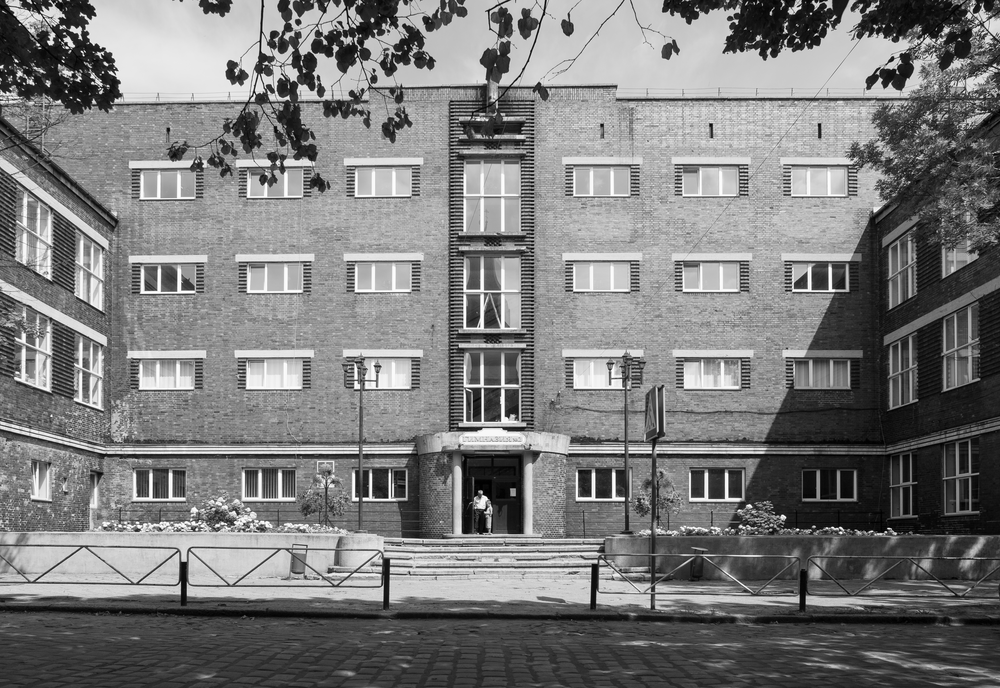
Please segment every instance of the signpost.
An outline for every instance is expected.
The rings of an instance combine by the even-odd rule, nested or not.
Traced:
[[[654,386],[646,393],[645,402],[645,417],[644,440],[652,443],[651,452],[651,518],[650,541],[650,610],[656,609],[655,591],[656,585],[656,528],[657,524],[659,487],[657,472],[657,461],[656,446],[657,440],[665,435],[665,414],[664,409],[665,393],[663,384]]]

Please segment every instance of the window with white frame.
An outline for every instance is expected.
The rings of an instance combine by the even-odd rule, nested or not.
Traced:
[[[42,275],[51,279],[52,225],[52,213],[49,207],[24,189],[18,187],[17,194],[16,260]]]
[[[301,293],[303,289],[303,265],[299,262],[284,263],[279,261],[274,263],[250,263],[247,267],[247,293]]]
[[[148,294],[162,294],[195,293],[197,281],[197,264],[148,264],[142,266],[142,280],[141,293]]]
[[[464,420],[468,423],[489,423],[518,422],[520,417],[520,354],[514,351],[490,350],[479,352],[469,352],[465,354],[464,397]]]
[[[142,170],[140,177],[140,200],[179,200],[194,199],[196,195],[196,173],[188,169],[168,169],[164,170]]]
[[[979,438],[946,443],[943,448],[943,470],[944,514],[974,513],[979,511]]]
[[[355,267],[355,292],[411,292],[412,274],[412,262],[383,262],[356,262]]]
[[[270,389],[274,390],[287,389],[302,389],[302,359],[294,358],[267,358],[263,359],[247,359],[246,386],[247,390],[260,389]]]
[[[379,357],[374,360],[366,361],[365,389],[411,389],[411,358],[391,358]],[[375,362],[379,363],[381,367],[376,379]],[[359,381],[355,379],[354,388],[359,389],[360,385]]]
[[[916,483],[912,453],[890,455],[890,518],[902,518],[915,516],[914,501]]]
[[[395,167],[387,166],[355,167],[355,197],[411,197],[412,181],[412,168],[408,166]]]
[[[624,501],[626,497],[626,482],[624,469],[610,468],[588,468],[584,469],[577,469],[577,501]]]
[[[186,499],[186,471],[182,469],[163,469],[135,468],[134,473],[134,501],[182,501]]]
[[[908,233],[888,246],[888,301],[890,309],[916,295],[916,253],[912,233]]]
[[[408,475],[406,469],[386,468],[363,469],[363,479],[362,492],[365,501],[405,501],[408,497]],[[358,501],[358,469],[352,469],[352,501]]]
[[[847,166],[824,166],[816,167],[794,166],[791,169],[791,195],[820,197],[825,196],[848,196],[847,186],[848,170]]]
[[[195,361],[179,359],[144,359],[139,362],[140,369],[139,384],[139,390],[193,390],[195,386]]]
[[[631,192],[630,187],[630,166],[574,166],[574,196],[629,196]]]
[[[744,497],[744,468],[692,468],[690,472],[690,501],[741,501]]]
[[[520,162],[516,160],[470,160],[465,162],[464,179],[464,202],[465,232],[474,233],[515,233],[520,231]]]
[[[792,292],[833,292],[848,291],[849,287],[848,273],[849,263],[792,263]]]
[[[942,246],[942,278],[950,275],[974,261],[978,258],[978,253],[970,249],[971,243],[969,239],[960,240],[954,247],[948,247]]]
[[[683,174],[683,196],[739,196],[738,166],[713,166],[685,167]]]
[[[850,368],[851,364],[849,360],[841,359],[808,358],[794,361],[794,389],[850,389]]]
[[[466,257],[464,286],[465,296],[465,327],[471,329],[515,329],[521,327],[521,257],[513,256],[472,255]]]
[[[22,313],[23,327],[18,328],[15,340],[15,358],[16,378],[22,382],[49,391],[51,383],[51,365],[52,351],[51,320],[30,308],[24,307]]]
[[[243,500],[248,501],[293,501],[296,497],[296,469],[278,468],[243,468]]]
[[[739,389],[741,385],[741,359],[717,358],[704,358],[692,359],[684,360],[684,389]]]
[[[602,358],[578,358],[573,360],[574,370],[574,389],[621,389],[621,362],[620,357],[616,359]],[[608,360],[612,360],[614,364],[609,378],[607,364]]]
[[[685,261],[683,265],[683,291],[688,292],[736,292],[740,291],[740,262],[691,262]]]
[[[979,364],[980,360],[978,318],[978,302],[954,313],[943,320],[943,388],[947,390],[979,380]]]
[[[917,343],[915,334],[892,343],[889,348],[889,409],[895,408],[914,402],[917,398]]]
[[[303,196],[303,170],[299,168],[286,168],[284,173],[277,170],[274,171],[275,182],[269,185],[270,170],[256,169],[247,169],[247,195],[248,199],[298,198]]]
[[[574,283],[573,290],[579,292],[629,292],[631,287],[631,264],[626,261],[574,261],[573,266]]]
[[[802,501],[857,501],[857,471],[853,469],[807,469],[802,471]]]
[[[79,232],[76,239],[75,293],[78,298],[99,309],[103,309],[104,259],[104,252],[101,246]]]
[[[32,460],[31,465],[32,474],[31,499],[35,500],[50,501],[51,497],[50,480],[51,464],[47,462]]]
[[[99,408],[103,406],[103,346],[81,335],[76,335],[75,380],[75,401]]]

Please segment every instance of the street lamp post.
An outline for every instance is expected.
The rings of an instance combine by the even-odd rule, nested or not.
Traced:
[[[363,355],[359,355],[352,363],[342,363],[345,373],[354,372],[358,384],[359,398],[358,445],[358,468],[356,486],[358,493],[358,532],[363,532],[364,472],[363,474],[364,451],[363,397],[366,384],[366,377],[368,369],[365,365],[365,359]],[[375,377],[375,388],[378,384],[378,377],[382,367],[377,360],[374,365]]]
[[[617,362],[613,358],[607,361],[609,385],[615,380],[621,380],[624,397],[624,461],[625,483],[625,517],[623,534],[631,534],[629,519],[629,511],[630,507],[629,498],[631,484],[629,458],[629,392],[631,388],[633,371],[641,372],[645,364],[643,360],[633,357],[626,349],[620,361],[620,376],[613,376],[613,371]]]

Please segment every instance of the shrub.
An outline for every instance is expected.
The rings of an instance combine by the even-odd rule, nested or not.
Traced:
[[[775,534],[785,529],[786,516],[775,514],[773,504],[769,501],[762,501],[755,504],[749,503],[744,507],[736,511],[736,515],[740,518],[741,522],[737,529],[740,534]]]
[[[656,474],[658,487],[657,512],[657,523],[659,524],[661,515],[665,513],[671,513],[675,514],[679,512],[683,501],[665,470],[659,468]],[[651,478],[647,478],[643,483],[639,493],[633,496],[630,503],[632,510],[641,517],[647,516],[651,513],[652,503],[653,482]]]

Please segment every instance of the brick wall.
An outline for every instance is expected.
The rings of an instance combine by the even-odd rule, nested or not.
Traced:
[[[421,536],[426,537],[438,537],[452,533],[452,503],[453,487],[450,455],[446,453],[433,453],[419,456],[419,464],[420,484],[422,489],[421,500],[423,507],[421,511]]]

